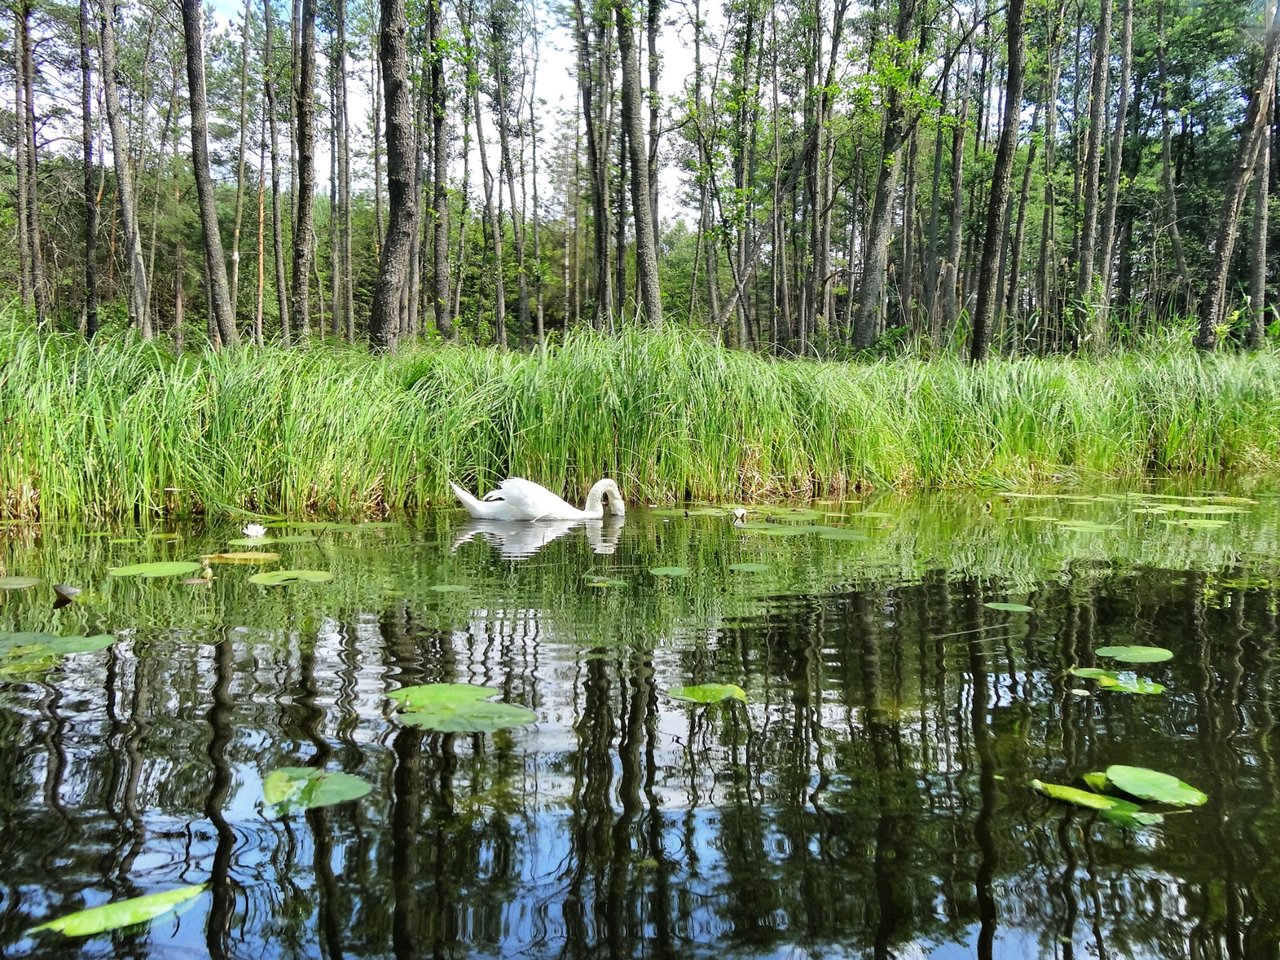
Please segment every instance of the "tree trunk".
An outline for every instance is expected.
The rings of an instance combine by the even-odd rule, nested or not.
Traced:
[[[277,303],[281,327],[281,336],[287,342],[290,337],[289,300],[284,260],[284,242],[280,198],[279,152],[276,122],[273,46],[274,32],[272,0],[263,0],[265,35],[263,81],[270,138],[271,190],[273,249]]]
[[[609,250],[611,227],[609,209],[609,145],[611,126],[607,105],[609,94],[606,81],[610,57],[605,43],[608,27],[607,17],[594,17],[596,41],[593,45],[588,28],[582,0],[574,0],[574,24],[576,37],[577,73],[585,130],[593,216],[593,241],[595,268],[593,326],[597,329],[611,329],[613,324],[613,297]],[[601,82],[596,82],[596,69],[600,70]]]
[[[1262,346],[1266,317],[1266,288],[1268,212],[1270,161],[1270,148],[1269,137],[1263,136],[1254,173],[1254,208],[1251,234],[1250,293],[1249,321],[1245,337],[1245,345],[1252,350]]]
[[[978,363],[986,358],[990,326],[998,298],[996,262],[1006,233],[1006,218],[1021,109],[1024,65],[1024,16],[1025,0],[1009,0],[1007,8],[1007,76],[1003,122],[993,171],[979,273],[971,347],[971,359]]]
[[[1100,14],[1093,36],[1089,119],[1083,175],[1083,217],[1078,248],[1078,268],[1075,292],[1076,314],[1073,335],[1077,342],[1087,329],[1092,309],[1097,304],[1094,287],[1095,265],[1097,256],[1098,204],[1102,145],[1105,123],[1108,85],[1112,0],[1100,0]]]
[[[245,177],[245,160],[248,124],[247,119],[248,71],[251,12],[252,0],[246,0],[245,7],[241,51],[239,101],[239,141],[237,157],[237,173],[231,256],[230,299],[233,315],[238,315],[238,288],[240,269],[240,239],[242,224]]]
[[[1183,307],[1190,314],[1196,313],[1196,300],[1193,281],[1183,247],[1178,219],[1177,197],[1172,160],[1172,133],[1169,112],[1168,91],[1165,62],[1163,11],[1161,6],[1158,16],[1159,41],[1156,48],[1161,120],[1161,184],[1165,207],[1164,218],[1182,287]]]
[[[433,245],[433,296],[436,327],[441,336],[448,340],[454,337],[451,307],[449,248],[449,211],[447,185],[448,166],[447,85],[444,70],[444,52],[440,44],[443,17],[442,0],[428,0],[428,30],[431,49],[430,78],[432,122],[433,174],[432,209]]]
[[[93,174],[94,164],[93,150],[91,65],[89,51],[90,23],[89,0],[79,0],[79,36],[81,79],[82,137],[82,156],[84,197],[86,212],[84,228],[85,252],[85,278],[84,327],[86,339],[92,339],[97,332],[99,323],[97,289],[97,237],[99,210]]]
[[[116,79],[115,7],[114,0],[104,0],[101,16],[101,42],[102,74],[106,111],[113,144],[113,155],[122,226],[125,236],[125,253],[129,265],[128,312],[130,324],[136,326],[143,339],[151,339],[152,327],[148,314],[149,300],[148,283],[136,213],[133,179],[128,160],[129,153]],[[190,55],[188,51],[188,71],[190,71]]]
[[[25,99],[25,54],[24,47],[26,32],[24,21],[25,11],[22,7],[15,5],[14,58],[14,107],[15,129],[14,145],[16,181],[17,244],[18,248],[20,303],[24,308],[32,302],[32,283],[27,204],[28,200],[27,141]]]
[[[1112,284],[1112,265],[1117,209],[1120,190],[1120,178],[1124,149],[1131,76],[1134,0],[1122,0],[1121,58],[1117,105],[1110,151],[1099,250],[1098,272],[1101,283],[1101,294],[1095,312],[1094,335],[1100,346],[1106,340]]]
[[[629,0],[615,0],[615,13],[622,67],[622,121],[625,128],[631,172],[631,206],[635,229],[635,260],[641,305],[648,323],[654,326],[662,325],[662,307],[658,274],[656,234],[650,193],[648,158],[642,113],[641,82]]]
[[[387,234],[384,241],[370,324],[370,337],[375,346],[384,350],[393,346],[399,326],[400,306],[405,289],[413,238],[417,228],[417,196],[413,168],[415,151],[412,94],[409,78],[405,0],[380,0],[380,47],[386,114],[388,190],[389,194]]]
[[[293,267],[291,297],[291,313],[300,336],[309,336],[311,325],[310,318],[309,277],[312,265],[313,208],[315,185],[314,154],[314,101],[315,24],[316,14],[315,0],[301,0],[300,38],[295,78],[294,111],[296,127],[297,173],[296,212],[293,234]],[[398,0],[385,0],[393,4]]]
[[[25,102],[19,111],[25,116],[21,128],[25,134],[23,146],[26,152],[26,199],[28,255],[30,270],[31,288],[37,325],[43,326],[48,320],[38,199],[38,152],[34,89],[35,82],[34,51],[29,32],[30,0],[19,0],[16,45],[23,75],[22,86]]]
[[[210,297],[209,310],[222,345],[231,346],[238,342],[235,318],[231,305],[207,146],[207,99],[206,94],[202,13],[200,0],[182,0],[182,10],[189,93],[193,166],[203,235]],[[141,252],[139,246],[137,255],[140,262]]]
[[[1214,250],[1214,261],[1206,294],[1201,304],[1199,329],[1195,345],[1202,350],[1213,350],[1218,344],[1218,325],[1222,322],[1229,274],[1243,199],[1250,173],[1255,165],[1266,130],[1276,83],[1277,59],[1280,51],[1280,4],[1276,4],[1275,12],[1270,12],[1258,81],[1251,95],[1243,130],[1225,191],[1217,241]]]

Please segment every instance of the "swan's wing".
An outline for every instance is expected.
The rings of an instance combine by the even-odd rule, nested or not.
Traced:
[[[484,500],[492,502],[499,499],[506,504],[505,517],[510,519],[533,520],[544,519],[555,520],[580,518],[582,512],[543,486],[523,478],[513,477],[501,481],[499,488],[486,496]]]

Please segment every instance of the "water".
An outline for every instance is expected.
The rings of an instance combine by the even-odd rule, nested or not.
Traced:
[[[794,536],[734,527],[726,516],[632,511],[623,524],[477,530],[452,511],[389,526],[286,531],[317,540],[266,545],[284,558],[265,567],[218,565],[212,585],[107,577],[108,567],[222,551],[240,533],[231,523],[121,530],[0,525],[0,574],[41,576],[40,586],[0,592],[0,630],[116,636],[115,644],[0,683],[0,954],[16,957],[1233,957],[1280,955],[1280,733],[1276,732],[1280,500],[1261,492],[1245,503],[1221,499],[934,497],[819,506]],[[1034,793],[1030,779],[1070,784],[1115,762],[1151,766],[1207,791],[1206,806],[1130,830]],[[444,681],[477,683],[537,712],[536,725],[483,736],[433,734],[400,724],[386,695],[403,685]],[[211,886],[184,911],[137,928],[75,940],[24,930],[80,908],[200,882]],[[365,777],[374,790],[357,802],[274,818],[261,806],[263,776],[283,765],[317,765]],[[1159,697],[1108,693],[1065,673],[1105,644],[1159,643],[1175,658],[1137,671],[1167,687]],[[667,697],[669,687],[706,682],[739,683],[750,703],[691,708]],[[247,582],[255,571],[284,566],[332,571],[331,583],[265,588]],[[52,582],[85,587],[81,601],[53,611]],[[1031,614],[988,609],[989,601],[1025,603]],[[690,575],[656,578],[649,569],[675,565]]]

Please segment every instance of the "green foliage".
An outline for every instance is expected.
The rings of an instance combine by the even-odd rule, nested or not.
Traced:
[[[24,325],[0,329],[0,406],[11,419],[0,438],[0,514],[18,516],[156,515],[239,510],[354,517],[451,501],[450,479],[472,488],[523,475],[575,499],[604,474],[616,478],[627,498],[649,502],[694,499],[743,501],[846,494],[856,485],[1025,487],[1079,475],[1133,480],[1151,473],[1180,473],[1212,477],[1274,470],[1280,463],[1280,358],[1270,351],[1254,355],[1130,354],[1101,359],[1003,359],[976,367],[948,359],[851,364],[776,360],[724,348],[683,331],[628,331],[615,338],[576,332],[542,356],[468,347],[414,347],[386,357],[339,345],[174,354],[159,345],[38,335]],[[1076,536],[1107,534],[1107,525],[1069,521]]]

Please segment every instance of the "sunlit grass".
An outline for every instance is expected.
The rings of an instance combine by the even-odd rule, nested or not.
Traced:
[[[693,334],[632,331],[612,339],[581,332],[542,356],[472,347],[415,347],[386,358],[332,344],[176,354],[166,346],[38,336],[27,327],[0,325],[0,514],[50,517],[238,510],[356,515],[419,507],[448,499],[448,479],[483,488],[508,475],[524,475],[578,500],[600,475],[614,476],[633,501],[735,500],[848,495],[857,485],[1026,487],[1061,481],[1181,473],[1213,479],[1280,468],[1280,358],[1275,354],[1121,354],[1099,359],[999,359],[976,368],[954,360],[907,359],[867,364],[779,361],[720,348]]]

